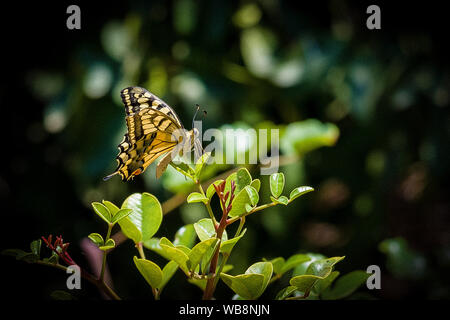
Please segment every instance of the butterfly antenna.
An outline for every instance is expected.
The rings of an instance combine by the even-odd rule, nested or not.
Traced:
[[[115,172],[103,178],[103,181],[107,181],[108,180],[119,173],[118,171]]]
[[[192,123],[192,128],[194,128],[194,125],[195,119],[197,115],[200,108],[199,104],[196,104],[196,111],[193,118]]]

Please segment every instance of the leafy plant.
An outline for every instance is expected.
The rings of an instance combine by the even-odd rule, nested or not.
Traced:
[[[235,247],[246,235],[245,223],[250,216],[269,207],[280,205],[287,206],[299,197],[313,191],[313,187],[305,186],[297,187],[290,191],[289,196],[284,195],[285,177],[283,173],[274,173],[268,178],[271,195],[271,202],[260,204],[259,192],[261,184],[260,179],[253,179],[247,168],[241,168],[225,177],[209,184],[205,192],[200,181],[200,175],[211,154],[205,153],[193,167],[184,162],[170,163],[173,167],[196,185],[198,190],[190,193],[187,197],[187,203],[202,203],[210,216],[180,228],[171,242],[167,237],[158,238],[154,237],[162,222],[163,216],[162,206],[156,197],[148,193],[134,193],[124,200],[120,208],[111,202],[105,200],[92,203],[93,210],[107,225],[107,232],[105,237],[98,233],[90,233],[88,239],[103,252],[102,268],[98,278],[82,269],[81,275],[114,299],[121,299],[106,283],[104,277],[108,252],[115,248],[116,243],[111,237],[111,231],[114,225],[118,224],[124,234],[135,243],[139,256],[134,256],[133,261],[137,269],[151,288],[155,299],[159,299],[164,288],[178,269],[185,274],[188,281],[203,290],[203,299],[212,299],[219,280],[233,291],[236,299],[258,299],[270,284],[290,273],[289,285],[278,293],[275,298],[280,300],[295,299],[337,299],[346,297],[355,291],[368,277],[364,271],[355,271],[338,279],[332,288],[331,284],[340,275],[333,267],[345,257],[325,257],[319,254],[295,254],[286,259],[279,257],[254,263],[242,274],[233,275],[228,273],[232,268],[227,262]],[[52,236],[42,239],[52,252],[50,257],[41,258],[41,240],[33,241],[30,246],[31,252],[14,249],[3,252],[26,262],[42,264],[65,270],[68,266],[76,264],[68,253],[68,243],[64,243],[61,235],[52,243]],[[167,263],[162,268],[156,263],[145,256],[144,247],[166,259]],[[220,204],[220,213],[214,212],[210,202],[216,195]],[[227,231],[231,225],[238,223],[237,231],[231,236]],[[68,299],[68,295],[58,290],[53,296]]]

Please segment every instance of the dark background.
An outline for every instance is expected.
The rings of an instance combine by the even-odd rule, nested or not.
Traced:
[[[107,199],[119,204],[129,193],[148,191],[165,201],[174,193],[155,182],[153,171],[127,185],[117,180],[106,186],[101,178],[113,170],[118,135],[123,134],[123,111],[113,101],[127,65],[133,62],[112,58],[101,39],[109,23],[137,30],[131,43],[143,65],[134,73],[133,86],[151,84],[151,71],[162,66],[167,79],[157,94],[174,106],[186,124],[190,122],[193,104],[172,90],[171,79],[186,72],[201,80],[217,107],[210,110],[204,124],[209,128],[237,121],[268,120],[280,125],[311,118],[336,124],[341,132],[336,146],[316,150],[306,156],[302,164],[303,176],[293,183],[311,185],[317,190],[312,196],[306,196],[287,212],[287,220],[272,224],[270,218],[254,217],[248,221],[252,232],[236,253],[236,273],[264,257],[288,256],[297,252],[318,252],[328,256],[345,255],[346,259],[337,269],[344,273],[376,264],[382,268],[382,290],[369,294],[380,299],[441,299],[449,297],[449,278],[446,272],[450,264],[449,209],[449,85],[446,11],[435,2],[418,5],[407,2],[352,3],[348,1],[322,1],[300,6],[291,2],[255,2],[261,13],[258,25],[271,33],[276,42],[275,56],[282,62],[286,52],[298,43],[307,70],[316,54],[322,61],[324,68],[286,88],[252,73],[240,49],[243,28],[233,24],[232,18],[247,2],[189,2],[197,11],[193,25],[186,30],[177,20],[188,14],[176,15],[180,1],[159,1],[94,4],[80,1],[82,30],[66,30],[66,7],[72,3],[9,5],[2,7],[2,85],[0,89],[2,112],[2,162],[0,172],[0,195],[2,206],[2,248],[27,248],[30,241],[49,234],[62,234],[71,245],[71,255],[81,264],[87,264],[79,250],[79,241],[91,232],[105,233],[104,227],[91,211],[90,202]],[[48,299],[53,290],[64,288],[65,278],[60,272],[2,257],[3,288],[11,299]],[[123,297],[136,298],[148,296],[150,292],[132,264],[133,246],[127,241],[111,254],[109,263],[117,289]],[[85,88],[89,73],[99,64],[109,70],[110,84],[103,96],[90,97]],[[200,291],[177,274],[167,287],[163,298],[200,298]],[[181,209],[166,216],[157,236],[172,235],[187,220]],[[250,80],[245,84],[226,79],[220,66],[224,61],[243,67]],[[382,30],[368,30],[365,25],[368,4],[379,4],[382,14]],[[386,239],[396,239],[407,247],[401,255],[380,252],[379,244]],[[64,127],[55,129],[48,117],[56,110],[65,116]],[[187,57],[179,58],[172,51],[175,43],[190,47]],[[81,299],[101,299],[95,288],[87,285]],[[358,73],[362,70],[367,80],[366,86],[358,87]],[[230,291],[223,286],[218,289],[219,297],[229,297]],[[342,72],[344,80],[334,80],[331,70]],[[282,215],[284,211],[274,211],[268,215]]]

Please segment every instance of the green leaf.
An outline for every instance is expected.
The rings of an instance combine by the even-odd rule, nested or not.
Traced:
[[[324,279],[318,281],[315,285],[313,289],[313,291],[319,295],[323,293],[333,282],[339,275],[340,273],[337,271],[333,271],[329,276]]]
[[[220,251],[221,252],[225,254],[230,254],[232,250],[236,244],[244,235],[247,229],[244,229],[238,237],[235,237],[231,239],[221,242]]]
[[[304,254],[310,258],[310,260],[303,262],[296,266],[292,274],[292,277],[299,275],[307,274],[306,273],[307,269],[312,262],[326,258],[325,256],[321,254],[311,253]]]
[[[307,186],[301,186],[303,187],[298,187],[291,191],[293,192],[290,193],[289,202],[290,202],[294,200],[300,196],[313,191],[315,190],[311,187]]]
[[[140,259],[135,256],[133,259],[136,266],[139,271],[144,278],[147,282],[152,288],[157,288],[160,284],[162,280],[163,276],[163,273],[159,266],[157,265],[153,262],[149,260],[144,259]]]
[[[270,176],[270,187],[271,193],[274,198],[279,198],[283,191],[285,183],[285,178],[283,173],[275,173],[271,175]]]
[[[98,202],[94,202],[93,201],[92,206],[94,210],[100,218],[102,218],[105,222],[110,223],[111,219],[112,219],[111,214],[107,207],[104,205]]]
[[[217,186],[223,182],[223,180],[221,179],[219,180],[217,180],[209,185],[206,192],[206,195],[208,199],[211,199],[213,195],[214,195],[216,191],[214,187],[215,184]]]
[[[256,206],[259,200],[259,195],[256,189],[249,185],[246,186],[237,194],[232,203],[232,207],[228,215],[231,217],[241,216],[248,212]]]
[[[42,241],[41,239],[37,239],[37,240],[32,241],[30,245],[31,251],[34,254],[39,257],[40,255],[40,253]]]
[[[211,155],[211,152],[206,152],[208,153],[205,153],[197,160],[195,168],[195,175],[198,179],[205,164],[207,164],[208,161]]]
[[[103,246],[104,244],[104,240],[102,236],[100,234],[96,233],[92,233],[87,237],[98,247]]]
[[[161,292],[167,283],[173,276],[178,269],[178,265],[175,261],[171,260],[166,264],[162,270],[162,279],[160,283],[157,288],[160,292]]]
[[[236,173],[236,188],[235,192],[237,193],[239,192],[247,186],[251,184],[252,182],[252,178],[249,172],[246,168],[240,168]]]
[[[285,263],[283,265],[280,271],[281,274],[283,274],[299,265],[300,264],[311,260],[311,259],[308,255],[302,254],[295,254],[287,259]]]
[[[220,277],[234,292],[240,296],[245,299],[251,300],[256,299],[263,293],[266,288],[271,277],[273,272],[273,265],[269,262],[258,262],[249,267],[244,274],[233,276],[223,273],[221,273]]]
[[[196,233],[193,224],[190,224],[183,226],[176,232],[173,243],[175,246],[179,245],[183,245],[189,248],[192,248],[196,239]]]
[[[166,256],[171,260],[175,261],[180,267],[188,276],[189,273],[189,269],[187,265],[189,258],[185,251],[178,247],[175,247],[167,238],[163,237],[160,241],[159,245],[164,251]]]
[[[192,192],[187,198],[187,202],[189,203],[193,203],[202,202],[205,204],[207,204],[209,201],[209,199],[201,194],[202,193],[196,192]]]
[[[195,171],[189,165],[182,161],[181,161],[177,163],[173,162],[170,162],[170,165],[176,169],[178,171],[187,177],[188,177],[194,180],[195,178]]]
[[[118,221],[121,228],[125,235],[136,243],[148,240],[157,232],[161,224],[163,215],[161,205],[156,197],[148,193],[135,193],[128,197],[122,204],[122,208],[132,209],[132,212],[126,217]]]
[[[219,239],[213,238],[211,238],[206,240],[202,241],[193,247],[188,256],[189,256],[189,262],[190,260],[189,267],[190,271],[194,271],[197,266],[201,261],[203,257],[209,248],[213,248],[216,244],[218,240]]]
[[[259,192],[261,183],[259,179],[254,179],[251,183],[250,185],[256,189],[257,191],[258,192]]]
[[[212,238],[216,237],[216,233],[212,220],[209,218],[204,218],[195,223],[194,222],[194,227],[198,237],[199,237],[200,241],[203,241]],[[224,231],[222,235],[222,242],[227,240],[228,239],[226,231]]]
[[[290,296],[291,295],[296,291],[298,290],[298,288],[294,286],[289,286],[285,288],[278,292],[275,298],[275,300],[283,300]]]
[[[251,182],[252,182],[252,178],[250,174],[246,168],[241,168],[236,172],[234,172],[231,174],[226,178],[226,182],[224,190],[224,194],[225,194],[229,191],[231,191],[231,181],[235,181],[236,187],[235,191],[235,195],[239,194],[245,187],[250,186]],[[227,204],[230,203],[228,199]]]
[[[281,275],[282,273],[282,269],[285,263],[285,259],[282,257],[278,257],[268,261],[271,262],[273,266],[273,270],[275,274],[277,274]]]
[[[325,146],[331,146],[335,144],[339,136],[339,130],[336,125],[329,123],[322,123],[315,119],[307,119],[309,120],[291,123],[287,126],[280,140],[280,147],[283,153],[284,154],[289,155],[293,154],[302,155],[315,149]]]
[[[103,246],[99,246],[99,249],[103,251],[105,251],[111,249],[115,247],[115,241],[111,238],[107,240]]]
[[[119,209],[121,210],[117,211],[115,215],[114,214],[111,223],[115,224],[116,223],[123,219],[132,213],[133,210],[131,209]]]
[[[345,258],[343,257],[334,257],[330,258],[317,260],[311,263],[306,270],[306,274],[293,277],[290,281],[290,285],[297,287],[299,291],[303,292],[306,297],[310,292],[314,285],[320,280],[324,279],[330,275],[335,264]]]
[[[354,292],[363,284],[366,283],[369,274],[364,271],[360,270],[356,270],[345,275],[339,278],[336,282],[332,289],[327,290],[322,293],[322,299],[332,300],[341,299],[351,295]]]
[[[119,211],[119,209],[116,205],[109,201],[105,200],[102,201],[102,202],[109,211],[112,217]]]
[[[279,204],[288,205],[289,201],[287,197],[283,196],[279,197],[278,199],[273,197],[274,196],[270,196],[270,199],[274,202]]]

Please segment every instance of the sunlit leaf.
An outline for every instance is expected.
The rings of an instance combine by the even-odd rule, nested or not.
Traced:
[[[153,262],[149,260],[144,259],[140,259],[135,256],[133,259],[136,266],[139,271],[144,278],[147,282],[152,288],[157,288],[160,284],[162,280],[163,276],[163,272],[161,271],[160,267]]]

